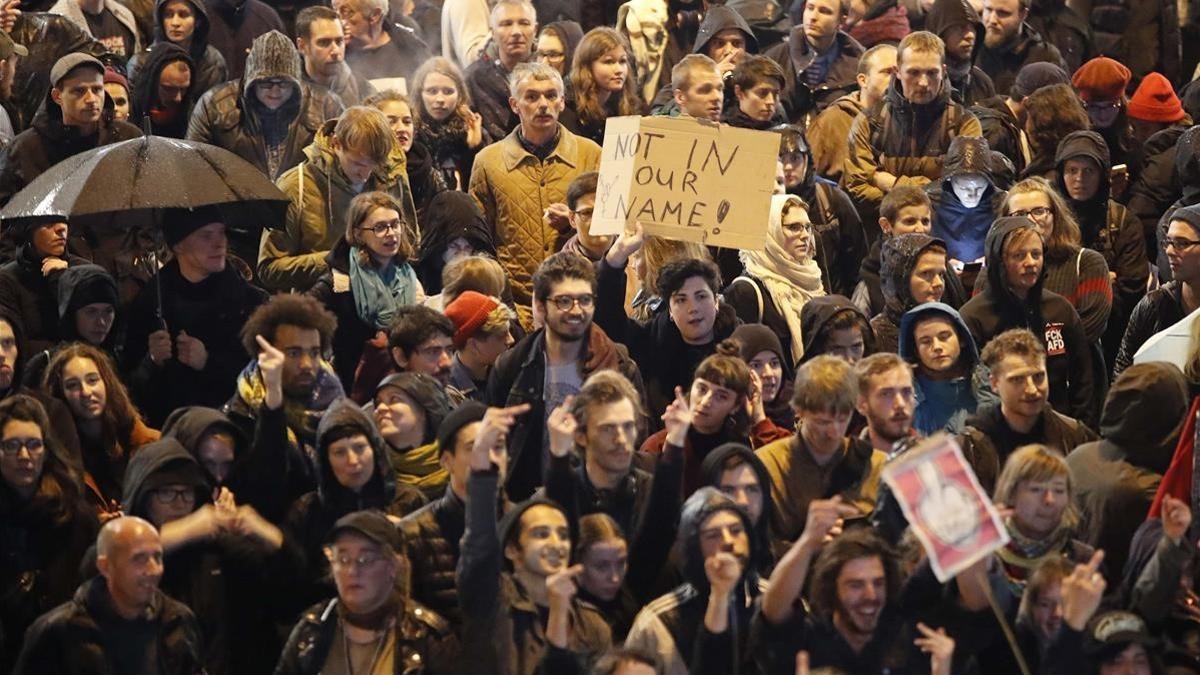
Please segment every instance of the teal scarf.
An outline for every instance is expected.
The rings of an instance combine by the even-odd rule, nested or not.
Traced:
[[[349,268],[350,284],[357,314],[361,320],[377,329],[386,330],[399,307],[415,304],[417,281],[416,276],[411,266],[407,262],[399,264],[391,263],[381,270],[362,266],[359,259],[359,248],[351,247],[349,257]]]

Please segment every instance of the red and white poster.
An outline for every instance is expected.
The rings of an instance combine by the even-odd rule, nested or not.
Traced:
[[[1008,543],[1009,536],[998,512],[982,488],[954,438],[946,434],[937,434],[887,463],[881,477],[891,489],[911,527],[927,552],[933,570],[940,581],[945,582],[983,557]]]

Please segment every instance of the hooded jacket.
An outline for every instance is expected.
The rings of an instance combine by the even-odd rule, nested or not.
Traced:
[[[1004,193],[998,188],[994,174],[997,160],[986,139],[960,137],[951,142],[945,161],[942,180],[925,188],[933,207],[934,220],[931,234],[947,243],[949,258],[969,263],[984,257],[984,241],[994,218],[994,206]],[[990,183],[977,206],[969,210],[962,204],[952,186],[952,177],[969,174],[981,175]]]
[[[417,219],[406,172],[406,158],[401,148],[394,147],[385,164],[375,170],[360,191],[356,191],[343,172],[333,146],[336,119],[329,119],[319,128],[313,143],[304,149],[304,160],[278,178],[277,185],[291,200],[283,229],[270,230],[262,240],[257,270],[260,283],[269,290],[280,292],[290,289],[306,290],[312,287],[329,268],[326,257],[337,243],[344,240],[348,207],[352,199],[363,192],[382,190],[396,198],[404,208],[403,219],[408,223],[416,223]]]
[[[81,264],[66,268],[56,279],[55,288],[57,295],[58,334],[64,341],[74,341],[80,339],[76,331],[74,312],[88,304],[101,301],[97,298],[117,299],[118,291],[115,280],[103,267],[93,264]],[[112,354],[118,326],[114,325],[110,331],[102,347]]]
[[[943,161],[952,140],[959,136],[981,136],[981,128],[978,120],[961,105],[951,100],[949,83],[943,81],[941,90],[931,103],[914,105],[903,96],[898,78],[893,78],[882,100],[855,118],[850,130],[848,155],[842,179],[845,189],[856,199],[874,204],[881,202],[885,193],[873,183],[876,171],[885,171],[898,177],[893,187],[900,185],[923,186],[941,177]]]
[[[201,90],[197,88],[196,80],[192,79],[175,115],[169,122],[161,123],[155,121],[153,111],[161,105],[158,94],[160,74],[166,66],[178,62],[185,63],[192,74],[197,72],[196,65],[189,53],[179,46],[168,41],[161,41],[156,43],[145,55],[140,68],[131,80],[130,102],[131,108],[131,118],[139,120],[149,116],[152,134],[182,139],[186,134],[192,107]]]
[[[975,64],[991,78],[998,94],[1008,94],[1015,81],[1017,74],[1024,65],[1039,62],[1047,62],[1055,64],[1070,73],[1062,55],[1054,44],[1048,42],[1027,22],[1022,24],[1015,38],[1010,42],[993,49],[984,45],[979,53]],[[984,42],[981,35],[977,42]]]
[[[876,350],[883,352],[896,352],[899,344],[899,325],[904,314],[918,304],[911,294],[910,279],[922,254],[935,247],[946,248],[946,242],[928,235],[914,234],[888,237],[882,248],[882,288],[885,299],[884,309],[870,321],[876,342]],[[943,276],[944,287],[942,299],[951,306],[962,304],[964,293],[953,269],[949,268]]]
[[[1117,323],[1124,325],[1124,319],[1145,292],[1149,269],[1144,238],[1139,221],[1124,207],[1111,199],[1109,178],[1111,163],[1108,148],[1100,134],[1093,131],[1075,131],[1066,135],[1059,144],[1055,158],[1058,177],[1054,183],[1061,194],[1067,199],[1078,219],[1082,233],[1082,245],[1102,253],[1109,267],[1117,275],[1113,290],[1117,300]],[[1100,180],[1096,194],[1088,201],[1077,201],[1071,198],[1064,184],[1064,165],[1067,160],[1081,157],[1090,159],[1097,164]]]
[[[445,265],[444,255],[450,243],[459,238],[465,239],[475,252],[496,256],[496,246],[492,230],[476,202],[463,192],[450,190],[438,194],[432,201],[426,217],[420,222],[421,230],[420,248],[415,266],[418,278],[427,294],[432,295],[440,293],[442,289],[442,272]]]
[[[187,52],[195,65],[192,75],[191,98],[193,102],[206,91],[229,79],[225,58],[214,46],[209,44],[209,35],[211,27],[207,6],[200,0],[185,0],[192,10],[195,20],[194,27]],[[166,5],[170,0],[156,0],[154,7],[154,31],[152,48],[156,45],[168,41],[163,29],[164,21],[163,13]],[[133,82],[148,56],[147,52],[139,52],[131,58],[128,65],[129,79]]]
[[[269,33],[257,39],[245,61],[246,74],[239,79],[223,83],[205,92],[195,106],[188,126],[187,139],[217,145],[238,155],[274,179],[303,160],[303,152],[313,141],[318,130],[325,121],[339,116],[345,108],[337,97],[323,88],[310,86],[299,79],[299,57],[291,43],[280,33]],[[292,96],[277,111],[269,111],[256,98],[253,87],[258,80],[288,78],[295,86]],[[270,147],[263,136],[268,131],[281,134],[281,151],[274,172],[268,158]],[[261,4],[260,0],[245,0],[245,2]]]
[[[770,532],[770,521],[774,508],[770,488],[770,476],[762,462],[751,448],[741,443],[726,443],[717,447],[705,456],[700,469],[704,485],[720,489],[720,481],[727,462],[735,456],[752,469],[758,481],[762,496],[762,510],[759,518],[752,529],[758,565],[756,571],[761,578],[768,578],[775,562],[775,547]]]
[[[1087,544],[1105,550],[1106,568],[1116,573],[1123,569],[1131,540],[1147,514],[1162,477],[1170,463],[1189,404],[1187,383],[1177,366],[1159,361],[1130,366],[1111,387],[1100,420],[1101,440],[1079,446],[1068,457],[1076,503],[1083,518],[1077,534]]]
[[[708,44],[714,36],[727,29],[736,29],[743,33],[745,40],[745,53],[750,54],[759,54],[759,40],[744,17],[731,7],[713,4],[704,14],[693,43],[691,53],[708,55]],[[652,114],[679,115],[679,109],[673,98],[673,89],[669,80],[658,92],[651,105]],[[730,74],[725,75],[724,111],[736,110],[738,106]]]
[[[1056,411],[1090,425],[1095,423],[1097,411],[1093,409],[1094,375],[1090,347],[1077,312],[1064,297],[1043,289],[1046,271],[1043,264],[1040,277],[1023,300],[1014,294],[1005,278],[1004,248],[1010,234],[1019,229],[1036,228],[1031,220],[1021,217],[1003,217],[996,220],[987,236],[985,264],[987,288],[962,306],[960,312],[978,345],[984,345],[1005,330],[1016,328],[1027,328],[1042,341],[1047,350],[1046,362],[1050,385],[1049,401]]]
[[[1200,203],[1200,129],[1192,126],[1180,135],[1175,146],[1176,150],[1173,167],[1175,178],[1180,183],[1181,195],[1167,210],[1157,217],[1155,248],[1157,249],[1157,262],[1160,280],[1169,281],[1172,277],[1165,251],[1160,248],[1157,243],[1164,240],[1174,213],[1180,208]],[[1199,92],[1200,87],[1194,87]]]
[[[742,521],[745,532],[753,533],[757,531],[746,512],[714,487],[704,487],[692,494],[682,506],[676,538],[684,582],[673,591],[647,604],[637,616],[626,640],[626,647],[641,648],[657,656],[666,675],[685,675],[698,664],[693,660],[699,652],[699,643],[707,633],[703,623],[710,589],[704,566],[704,557],[701,551],[700,530],[704,522],[717,513],[725,511],[733,513]],[[754,611],[755,601],[766,589],[765,581],[759,578],[757,571],[764,551],[757,536],[748,536],[748,558],[745,562],[742,576],[730,600],[729,632],[737,637],[728,663],[722,665],[721,672],[732,674],[757,672],[753,656],[747,648],[750,622]]]
[[[951,95],[954,100],[965,105],[973,105],[977,102],[994,96],[996,92],[992,79],[975,64],[984,43],[985,27],[978,13],[968,0],[935,0],[925,18],[924,30],[931,32],[944,40],[948,31],[953,28],[966,25],[975,31],[976,38],[969,60],[965,63],[952,63],[947,60],[947,76],[954,88]]]
[[[1153,262],[1159,254],[1156,237],[1158,220],[1183,194],[1183,185],[1175,170],[1178,141],[1192,125],[1190,117],[1186,117],[1178,123],[1156,132],[1148,138],[1141,149],[1142,165],[1129,192],[1128,210],[1140,221],[1145,239],[1148,258]]]
[[[142,136],[137,126],[113,119],[113,104],[110,97],[105,96],[97,134],[82,136],[78,127],[64,125],[62,109],[51,97],[51,90],[48,85],[41,104],[27,129],[16,135],[12,141],[0,151],[0,203],[6,203],[14,195],[53,165],[84,151]]]
[[[802,25],[794,26],[785,41],[767,50],[765,55],[781,65],[784,73],[784,86],[780,94],[780,100],[789,121],[793,123],[802,123],[808,115],[818,115],[835,100],[858,89],[856,78],[859,60],[865,51],[864,46],[844,31],[838,31],[831,48],[837,50],[837,57],[829,64],[824,81],[813,90],[804,81],[804,72],[818,56],[807,39]]]
[[[66,270],[54,271],[48,276],[42,273],[41,268],[43,257],[36,252],[31,242],[32,233],[36,226],[29,226],[21,236],[26,240],[16,249],[16,258],[0,266],[0,305],[8,309],[14,316],[19,317],[30,350],[28,356],[51,347],[59,341],[59,327],[57,280]],[[66,252],[62,258],[70,265],[81,265],[88,262],[84,259]]]
[[[912,426],[925,437],[944,430],[954,433],[960,432],[967,418],[975,413],[979,399],[975,386],[975,375],[979,360],[979,351],[967,326],[958,312],[947,304],[931,302],[918,305],[907,311],[900,321],[898,354],[913,366],[915,412]],[[948,320],[954,328],[958,338],[960,353],[954,366],[961,373],[952,379],[936,379],[929,377],[921,364],[915,337],[915,329],[922,320],[938,317]]]
[[[869,320],[862,311],[847,298],[840,295],[830,295],[812,299],[801,310],[802,333],[804,342],[804,356],[801,363],[825,352],[817,342],[826,326],[842,311],[852,311],[860,317],[863,331],[864,355],[869,355],[875,351],[875,339]]]
[[[248,53],[257,37],[273,30],[283,32],[285,27],[279,15],[272,6],[260,0],[203,0],[207,6],[210,23],[209,43],[226,58],[228,77],[235,80],[243,77],[248,64]]]

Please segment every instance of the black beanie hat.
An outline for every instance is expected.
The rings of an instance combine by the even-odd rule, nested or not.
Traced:
[[[731,338],[739,343],[741,360],[748,362],[761,352],[766,351],[775,353],[781,361],[785,360],[781,342],[776,334],[769,328],[761,324],[742,324],[732,333]]]
[[[218,207],[214,206],[206,206],[193,209],[180,208],[165,210],[162,218],[162,227],[164,239],[168,247],[172,247],[200,228],[215,222],[223,223],[224,219]]]
[[[478,401],[466,400],[447,415],[443,419],[437,430],[436,438],[440,450],[453,449],[457,433],[464,427],[471,423],[481,421],[486,413],[487,407]]]

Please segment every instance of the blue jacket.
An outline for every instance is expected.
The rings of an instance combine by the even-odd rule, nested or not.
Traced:
[[[921,434],[928,435],[944,429],[954,433],[960,432],[967,417],[975,413],[979,398],[973,380],[973,375],[979,363],[979,353],[973,337],[958,312],[948,305],[938,302],[919,304],[904,314],[900,322],[899,355],[914,366],[914,385],[916,406],[913,425]],[[918,320],[939,314],[949,319],[956,329],[960,345],[959,365],[964,367],[962,376],[947,380],[935,380],[925,375],[921,369],[914,332]]]

